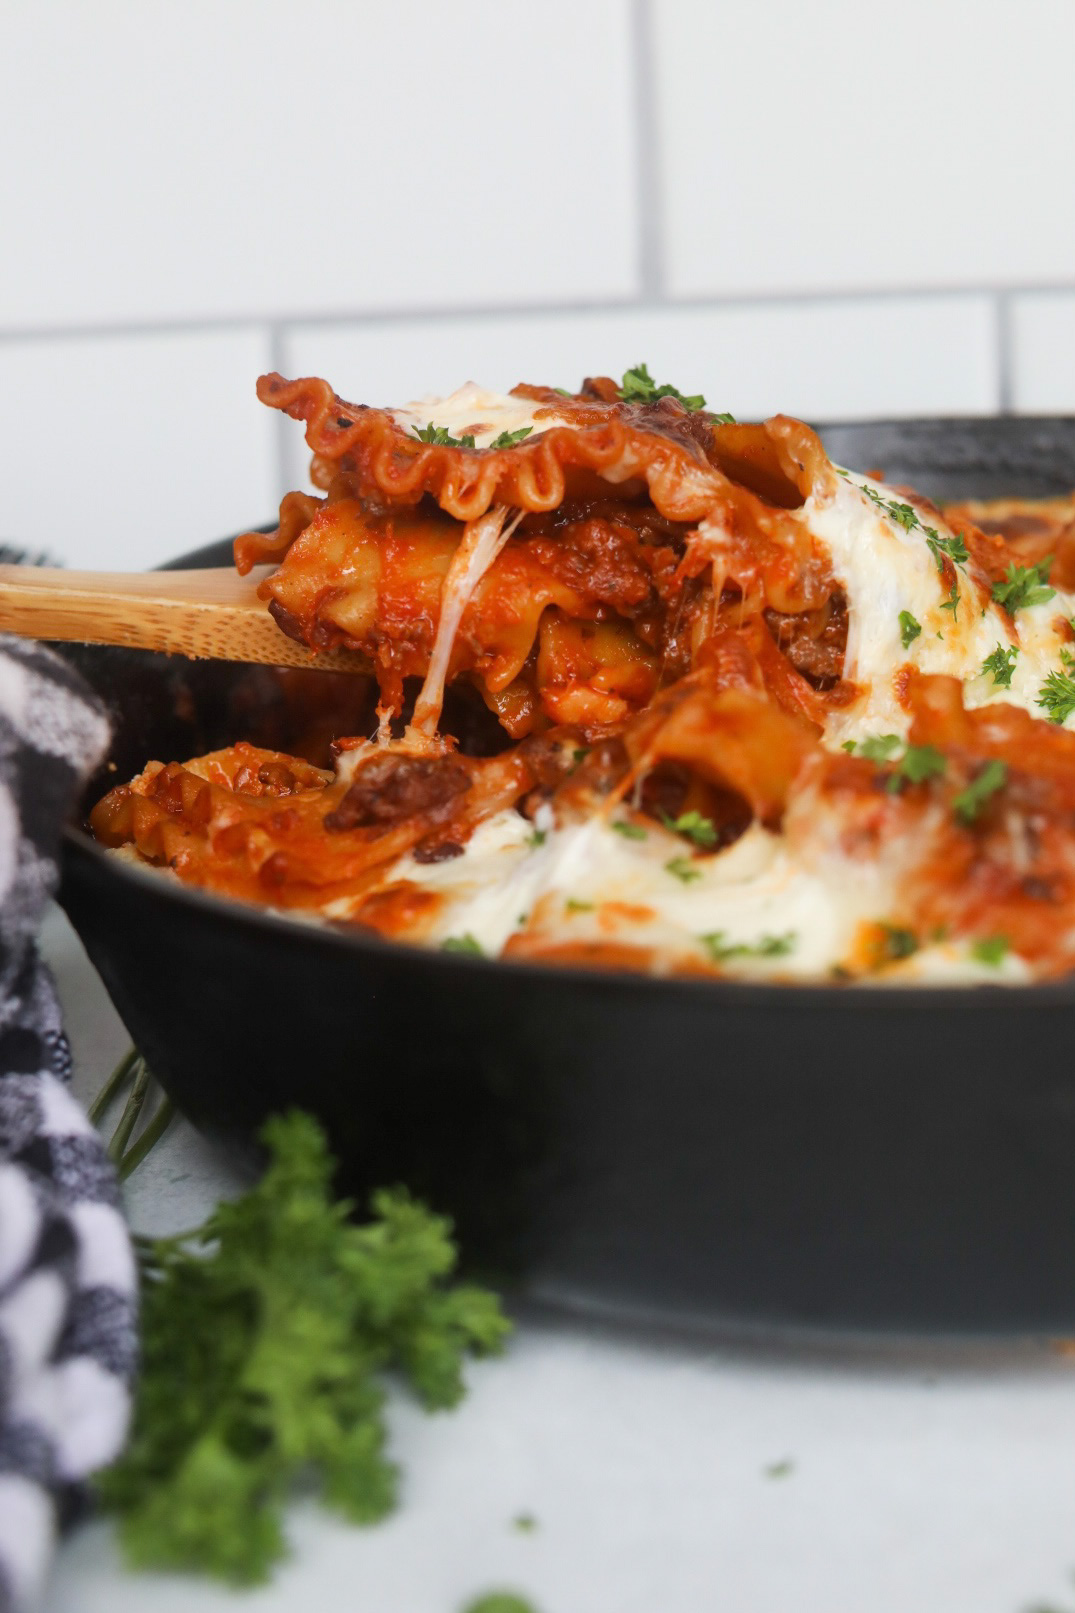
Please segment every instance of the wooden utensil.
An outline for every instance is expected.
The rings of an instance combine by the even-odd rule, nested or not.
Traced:
[[[0,564],[0,629],[36,639],[115,645],[164,651],[194,657],[350,672],[369,672],[369,663],[358,653],[342,649],[317,654],[283,634],[257,593],[258,583],[273,567],[257,567],[245,578],[227,568],[137,573],[108,573]]]

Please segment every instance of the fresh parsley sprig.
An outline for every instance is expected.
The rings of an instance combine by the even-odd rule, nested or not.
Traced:
[[[1016,659],[1019,653],[1017,645],[1006,646],[999,644],[982,663],[982,674],[991,674],[995,687],[1007,688],[1011,685]]]
[[[946,770],[946,757],[932,745],[908,747],[885,786],[890,793],[897,793],[905,783],[916,784],[925,782],[932,778],[943,776]]]
[[[1005,785],[1008,775],[1008,769],[1005,763],[996,759],[989,760],[971,783],[952,799],[953,812],[961,823],[968,826],[975,821],[989,798]]]
[[[908,610],[901,610],[898,618],[900,629],[901,644],[905,649],[909,648],[911,644],[922,632],[921,624],[917,620]]]
[[[718,836],[713,821],[696,810],[690,810],[675,818],[663,811],[659,815],[662,825],[671,832],[681,835],[688,839],[701,848],[710,849],[716,845]]]
[[[484,1354],[500,1349],[509,1327],[494,1296],[478,1287],[446,1284],[456,1261],[448,1224],[400,1190],[376,1194],[372,1222],[353,1225],[350,1204],[332,1198],[332,1160],[316,1121],[297,1111],[268,1122],[262,1134],[271,1162],[261,1182],[237,1201],[220,1205],[200,1229],[172,1238],[142,1241],[142,1371],[129,1450],[99,1481],[104,1506],[118,1514],[121,1542],[133,1566],[204,1571],[236,1584],[262,1582],[285,1549],[280,1514],[298,1474],[317,1474],[325,1502],[356,1522],[372,1523],[395,1505],[397,1474],[385,1453],[383,1369],[398,1367],[428,1410],[454,1406],[463,1394],[462,1364],[467,1353]]]
[[[623,402],[654,402],[666,396],[676,398],[689,412],[704,410],[706,401],[703,395],[685,395],[668,383],[658,385],[650,375],[646,364],[640,363],[623,373],[619,397]]]
[[[1004,581],[993,584],[992,593],[993,600],[1012,615],[1018,610],[1044,603],[1055,596],[1056,590],[1047,583],[1053,558],[1049,555],[1035,566],[1021,567],[1013,563],[1008,567]]]
[[[490,450],[497,450],[512,447],[519,443],[532,433],[534,427],[526,426],[513,432],[505,430],[500,433],[488,446]]]
[[[1048,675],[1039,692],[1036,703],[1046,711],[1049,721],[1062,725],[1075,710],[1075,659],[1070,652],[1061,650],[1061,654],[1064,670],[1055,670]]]
[[[417,439],[427,444],[471,448],[475,448],[475,437],[471,434],[465,434],[459,438],[453,437],[446,428],[429,422],[425,428],[411,427]]]

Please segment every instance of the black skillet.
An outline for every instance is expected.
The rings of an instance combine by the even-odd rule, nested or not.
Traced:
[[[352,1193],[401,1180],[455,1219],[469,1262],[532,1293],[619,1311],[727,1323],[867,1330],[1070,1331],[1075,1315],[1075,984],[1013,989],[838,989],[669,981],[494,962],[411,949],[221,901],[111,859],[75,827],[66,836],[61,899],[137,1045],[191,1119],[241,1148],[268,1111],[301,1104],[325,1120]],[[179,759],[240,738],[285,748],[310,739],[309,701],[316,702],[319,733],[359,731],[371,715],[355,683],[86,646],[71,653],[115,713],[114,772],[95,779],[88,802],[151,759]],[[939,496],[1046,495],[1075,487],[1075,420],[989,419],[833,426],[823,432],[834,459]],[[224,542],[185,557],[178,566],[229,562]]]

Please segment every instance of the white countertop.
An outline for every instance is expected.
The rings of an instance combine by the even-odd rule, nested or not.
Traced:
[[[401,1507],[389,1521],[366,1530],[346,1526],[312,1503],[295,1504],[289,1517],[292,1557],[266,1589],[239,1594],[179,1576],[132,1576],[121,1567],[107,1524],[85,1525],[61,1547],[44,1611],[55,1613],[455,1613],[489,1588],[514,1588],[544,1613],[779,1613],[815,1607],[827,1613],[1021,1613],[1046,1603],[1058,1613],[1075,1611],[1075,1360],[1043,1342],[990,1345],[794,1346],[773,1337],[753,1344],[618,1330],[544,1313],[524,1315],[505,1357],[469,1367],[470,1395],[455,1413],[430,1417],[398,1397],[390,1414],[390,1446],[403,1471]],[[128,1204],[136,1228],[164,1232],[200,1220],[215,1199],[237,1187],[228,1164],[179,1120],[129,1185]],[[55,970],[76,1060],[76,1091],[88,1101],[129,1043],[66,920],[51,914],[43,947]],[[512,1525],[519,1513],[533,1515],[537,1527],[525,1534]]]

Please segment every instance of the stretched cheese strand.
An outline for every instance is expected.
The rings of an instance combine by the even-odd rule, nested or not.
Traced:
[[[462,540],[452,559],[442,590],[438,626],[429,665],[408,731],[408,737],[433,740],[439,723],[451,653],[464,610],[482,578],[499,554],[522,518],[522,510],[508,523],[508,506],[496,505],[480,518],[467,524]]]

